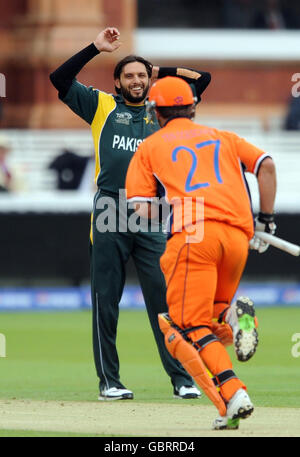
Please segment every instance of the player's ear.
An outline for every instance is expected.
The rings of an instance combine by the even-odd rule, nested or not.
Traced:
[[[160,114],[159,110],[155,109],[156,116],[159,124],[161,128],[162,127],[165,125],[166,122],[166,119]]]
[[[196,112],[196,104],[193,104],[191,109],[190,118],[193,119],[195,118]]]
[[[114,82],[115,86],[119,89],[121,88],[120,80],[119,79],[115,79]]]

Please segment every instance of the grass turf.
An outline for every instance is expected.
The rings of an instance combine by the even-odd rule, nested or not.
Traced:
[[[98,393],[98,383],[93,363],[90,310],[81,312],[37,313],[0,313],[0,332],[6,336],[6,358],[0,358],[0,398],[7,398],[70,401],[95,401]],[[300,308],[277,308],[258,308],[257,313],[259,321],[259,345],[255,357],[246,363],[236,361],[232,348],[229,349],[236,374],[246,383],[251,397],[257,406],[300,407],[300,358],[292,356],[292,335],[300,332]],[[133,390],[137,401],[154,402],[177,402],[172,397],[172,390],[169,380],[162,367],[156,350],[146,313],[141,311],[121,311],[117,341],[121,365],[121,380],[129,388]],[[209,404],[209,400],[203,398],[201,402]]]

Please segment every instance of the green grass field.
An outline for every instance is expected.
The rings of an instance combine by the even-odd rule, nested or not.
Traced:
[[[0,332],[6,336],[6,358],[0,358],[0,399],[21,399],[94,402],[98,393],[98,383],[93,362],[91,330],[91,311],[80,312],[38,313],[0,313]],[[300,357],[292,357],[292,335],[300,332],[300,308],[257,308],[260,341],[255,357],[246,363],[237,362],[231,347],[229,351],[234,362],[234,369],[238,375],[246,384],[252,399],[257,406],[284,407],[300,408]],[[148,402],[172,403],[178,401],[173,399],[171,385],[160,363],[146,314],[142,311],[121,311],[118,335],[118,346],[121,365],[121,380],[126,386],[134,391],[136,400],[140,402]],[[19,432],[7,431],[2,430],[0,436],[21,436]],[[200,402],[209,405],[210,401],[204,398]]]

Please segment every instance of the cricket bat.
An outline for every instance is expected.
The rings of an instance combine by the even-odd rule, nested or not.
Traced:
[[[265,232],[256,231],[254,236],[269,244],[294,256],[299,256],[300,254],[300,246],[297,245],[289,242],[280,238]]]

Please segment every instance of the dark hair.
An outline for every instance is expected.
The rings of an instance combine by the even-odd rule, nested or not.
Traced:
[[[128,55],[118,62],[114,70],[114,80],[119,79],[124,66],[129,63],[135,62],[139,62],[143,64],[145,67],[149,78],[151,78],[153,64],[148,61],[143,58],[144,57],[133,55]],[[120,88],[119,90],[116,86],[115,88],[117,93],[120,93]]]
[[[157,111],[166,119],[180,117],[184,117],[191,118],[192,116],[192,109],[193,105],[183,105],[181,106],[172,106],[156,107]]]

